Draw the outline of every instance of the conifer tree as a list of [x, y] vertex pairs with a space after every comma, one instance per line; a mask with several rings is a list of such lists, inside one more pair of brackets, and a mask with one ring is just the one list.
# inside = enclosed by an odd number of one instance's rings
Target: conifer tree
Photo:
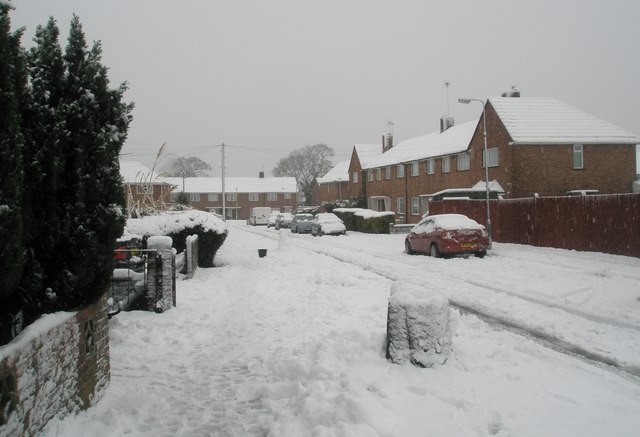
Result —
[[[25, 56], [20, 44], [21, 32], [10, 33], [9, 5], [0, 1], [0, 306], [3, 310], [2, 317], [20, 307], [16, 295], [17, 286], [21, 277], [24, 264], [24, 257], [22, 207], [22, 182], [23, 178], [22, 155], [23, 139], [20, 127], [21, 121], [20, 116], [21, 106], [25, 100], [26, 84]], [[0, 332], [0, 337], [3, 337], [4, 332]]]

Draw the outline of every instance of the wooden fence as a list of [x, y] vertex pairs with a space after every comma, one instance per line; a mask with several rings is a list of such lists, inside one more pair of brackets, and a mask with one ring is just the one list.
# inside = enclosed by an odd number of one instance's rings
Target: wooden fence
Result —
[[[531, 198], [500, 200], [490, 200], [490, 210], [493, 241], [588, 251], [592, 251], [631, 256], [640, 257], [640, 194]], [[486, 200], [444, 200], [429, 202], [429, 214], [458, 213], [466, 215], [482, 224], [486, 224]]]

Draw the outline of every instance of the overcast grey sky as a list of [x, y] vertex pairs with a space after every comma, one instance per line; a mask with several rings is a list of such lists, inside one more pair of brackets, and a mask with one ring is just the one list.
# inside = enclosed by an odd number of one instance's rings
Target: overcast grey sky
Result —
[[[396, 142], [437, 130], [440, 116], [449, 110], [459, 124], [479, 116], [482, 106], [457, 104], [458, 96], [481, 98], [495, 96], [515, 85], [524, 96], [554, 97], [640, 135], [640, 2], [636, 0], [485, 0], [435, 1], [419, 0], [264, 0], [207, 1], [127, 0], [11, 0], [17, 9], [11, 14], [13, 28], [27, 26], [23, 45], [30, 46], [36, 27], [52, 16], [59, 22], [64, 47], [73, 12], [81, 18], [88, 41], [101, 40], [113, 87], [128, 80], [127, 100], [136, 102], [124, 157], [150, 165], [161, 144], [167, 143], [168, 150], [181, 156], [198, 156], [214, 167], [215, 176], [220, 174], [220, 148], [214, 145], [228, 144], [226, 156], [227, 176], [252, 176], [264, 169], [268, 175], [280, 158], [307, 144], [325, 143], [336, 149], [336, 161], [348, 159], [355, 143], [377, 143], [392, 119]], [[444, 80], [451, 82], [447, 104]]]

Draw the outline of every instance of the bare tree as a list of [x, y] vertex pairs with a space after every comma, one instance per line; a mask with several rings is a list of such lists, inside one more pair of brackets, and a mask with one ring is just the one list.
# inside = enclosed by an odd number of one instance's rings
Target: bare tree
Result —
[[167, 162], [163, 166], [163, 175], [173, 177], [195, 177], [208, 175], [212, 168], [209, 164], [196, 157], [182, 157], [174, 155], [171, 155]]
[[295, 178], [299, 189], [304, 195], [308, 203], [311, 198], [312, 190], [318, 177], [324, 176], [333, 166], [331, 159], [335, 154], [334, 149], [324, 144], [317, 144], [312, 146], [308, 145], [302, 148], [291, 152], [289, 156], [280, 160], [272, 172], [276, 176], [287, 176]]

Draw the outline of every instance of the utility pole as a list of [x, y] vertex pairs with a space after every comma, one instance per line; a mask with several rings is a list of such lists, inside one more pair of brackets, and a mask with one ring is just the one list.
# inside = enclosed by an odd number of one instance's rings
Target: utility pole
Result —
[[223, 220], [226, 220], [226, 205], [225, 182], [225, 145], [222, 141], [221, 150], [221, 158], [222, 166], [221, 171], [222, 193], [222, 212]]

